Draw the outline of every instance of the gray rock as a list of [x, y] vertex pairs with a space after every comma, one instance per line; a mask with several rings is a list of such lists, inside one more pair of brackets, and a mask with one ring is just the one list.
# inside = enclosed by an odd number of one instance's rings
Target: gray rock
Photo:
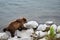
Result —
[[10, 40], [33, 40], [33, 38], [31, 37], [27, 37], [17, 38], [17, 36], [16, 36], [12, 38], [7, 39]]
[[30, 37], [26, 37], [24, 38], [20, 38], [20, 40], [32, 40], [34, 39]]
[[45, 24], [50, 25], [54, 24], [54, 22], [52, 21], [46, 21]]
[[41, 37], [39, 38], [46, 36], [47, 34], [47, 32], [37, 31], [34, 33], [38, 36], [36, 37]]
[[40, 24], [37, 29], [39, 31], [45, 31], [47, 26], [46, 24]]
[[56, 38], [60, 38], [60, 33], [58, 34], [56, 34]]
[[19, 40], [16, 35], [15, 37], [7, 39], [10, 40]]
[[57, 32], [60, 33], [60, 26], [57, 27]]
[[41, 40], [48, 40], [45, 38], [41, 38], [43, 39], [38, 39]]
[[6, 40], [10, 37], [6, 34], [8, 33], [0, 33], [0, 39], [3, 40], [4, 39]]

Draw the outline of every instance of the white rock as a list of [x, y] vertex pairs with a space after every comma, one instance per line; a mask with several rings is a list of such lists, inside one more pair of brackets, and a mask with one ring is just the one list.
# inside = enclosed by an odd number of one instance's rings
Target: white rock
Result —
[[17, 29], [17, 36], [25, 38], [25, 37], [29, 37], [33, 34], [31, 33], [34, 33], [33, 29], [29, 29], [27, 30], [18, 31]]
[[20, 40], [17, 38], [10, 38], [12, 39], [7, 39], [10, 40]]
[[47, 35], [47, 32], [37, 31], [34, 33], [39, 37], [43, 37]]
[[5, 33], [0, 33], [0, 39], [4, 40], [2, 39], [8, 39], [10, 37]]
[[60, 26], [57, 27], [57, 32], [59, 32], [60, 34]]
[[57, 26], [58, 25], [54, 24], [52, 25], [55, 31], [57, 30]]
[[15, 38], [11, 38], [7, 40], [33, 40], [33, 38], [29, 37], [27, 37], [23, 38], [25, 37], [19, 38], [13, 37]]
[[32, 37], [28, 37], [16, 38], [16, 36], [12, 38], [7, 39], [10, 40], [33, 40], [33, 38]]
[[56, 38], [60, 38], [60, 34], [56, 34]]
[[46, 30], [47, 25], [43, 24], [40, 24], [37, 29], [38, 31], [42, 31]]
[[41, 40], [48, 40], [45, 38], [41, 38], [43, 39], [38, 39]]
[[36, 28], [38, 25], [39, 24], [35, 21], [30, 21], [26, 23], [23, 25], [27, 28]]
[[50, 25], [51, 24], [55, 23], [52, 21], [46, 21], [45, 23]]

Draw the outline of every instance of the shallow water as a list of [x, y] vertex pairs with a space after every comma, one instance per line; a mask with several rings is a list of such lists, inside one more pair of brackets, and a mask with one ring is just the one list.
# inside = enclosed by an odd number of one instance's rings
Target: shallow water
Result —
[[48, 20], [52, 20], [53, 21], [57, 24], [60, 24], [60, 0], [0, 0], [0, 29], [4, 28], [2, 27], [7, 27], [4, 25], [8, 25], [9, 22], [15, 19], [17, 19], [21, 17], [25, 17], [29, 20], [35, 20], [39, 23], [43, 23]]

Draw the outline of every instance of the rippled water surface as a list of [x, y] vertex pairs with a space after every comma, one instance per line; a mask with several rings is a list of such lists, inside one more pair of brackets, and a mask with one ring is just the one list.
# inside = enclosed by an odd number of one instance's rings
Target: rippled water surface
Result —
[[0, 0], [0, 29], [7, 26], [4, 25], [8, 25], [9, 22], [13, 20], [18, 19], [20, 17], [25, 17], [29, 20], [35, 20], [39, 23], [43, 23], [48, 20], [51, 20], [58, 24], [60, 24], [60, 0]]

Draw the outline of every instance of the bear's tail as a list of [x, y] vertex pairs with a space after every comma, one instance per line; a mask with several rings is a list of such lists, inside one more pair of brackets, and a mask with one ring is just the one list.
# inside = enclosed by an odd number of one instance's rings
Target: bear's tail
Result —
[[3, 32], [6, 32], [7, 29], [5, 28], [4, 27]]

